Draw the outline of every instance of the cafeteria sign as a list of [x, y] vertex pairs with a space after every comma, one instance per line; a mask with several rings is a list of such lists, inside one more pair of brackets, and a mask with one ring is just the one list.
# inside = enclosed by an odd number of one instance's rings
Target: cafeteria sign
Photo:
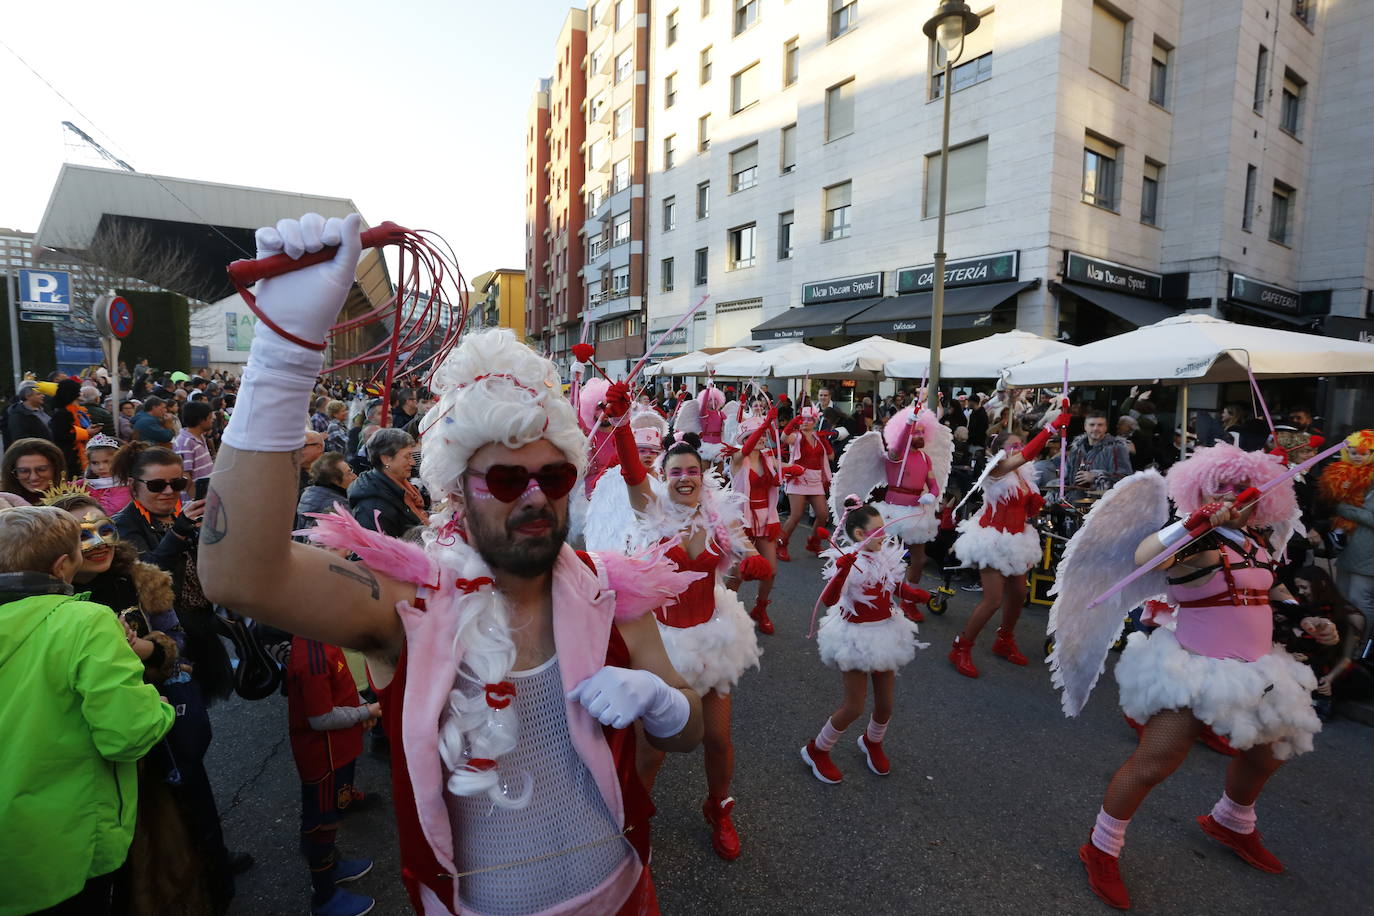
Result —
[[[1019, 278], [1019, 250], [957, 260], [946, 262], [944, 281], [946, 288], [1000, 282], [1012, 281]], [[932, 290], [934, 283], [934, 264], [900, 269], [897, 272], [897, 295]]]
[[1232, 272], [1229, 293], [1229, 297], [1232, 301], [1252, 304], [1278, 310], [1292, 314], [1301, 314], [1302, 297], [1296, 292], [1254, 280]]
[[872, 273], [858, 276], [804, 284], [802, 290], [802, 304], [806, 305], [859, 299], [880, 297], [883, 293], [882, 273]]

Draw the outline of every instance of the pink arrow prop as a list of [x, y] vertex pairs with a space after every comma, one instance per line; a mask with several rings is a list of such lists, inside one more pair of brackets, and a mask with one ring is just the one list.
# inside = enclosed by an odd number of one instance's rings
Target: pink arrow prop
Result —
[[[1251, 487], [1241, 493], [1234, 504], [1234, 508], [1242, 508], [1252, 502], [1256, 501], [1269, 491], [1289, 480], [1328, 457], [1337, 453], [1345, 444], [1343, 440], [1304, 462], [1289, 469], [1279, 476], [1257, 488]], [[1206, 534], [1209, 528], [1163, 551], [1147, 563], [1139, 567], [1119, 582], [1095, 598], [1085, 608], [1090, 610], [1119, 592], [1128, 585], [1161, 565], [1184, 548]]]
[[[1061, 445], [1060, 468], [1060, 486], [1059, 499], [1061, 503], [1065, 501], [1066, 497], [1067, 442], [1067, 425], [1060, 430]], [[1067, 409], [1069, 370], [1069, 363], [1067, 358], [1064, 363], [1064, 377], [1061, 398], [1061, 409]]]

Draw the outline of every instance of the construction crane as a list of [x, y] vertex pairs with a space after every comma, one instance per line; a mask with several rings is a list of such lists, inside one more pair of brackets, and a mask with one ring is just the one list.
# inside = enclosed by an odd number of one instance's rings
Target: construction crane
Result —
[[69, 121], [62, 121], [63, 126], [91, 147], [106, 160], [123, 169], [132, 172], [137, 171], [131, 165], [109, 152], [98, 142], [84, 131]]

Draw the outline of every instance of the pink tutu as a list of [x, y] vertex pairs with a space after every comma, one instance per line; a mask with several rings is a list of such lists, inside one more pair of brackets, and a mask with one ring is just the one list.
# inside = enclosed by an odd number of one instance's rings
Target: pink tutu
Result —
[[824, 486], [823, 473], [822, 469], [805, 469], [801, 476], [788, 480], [785, 484], [785, 492], [790, 495], [826, 495], [826, 491]]

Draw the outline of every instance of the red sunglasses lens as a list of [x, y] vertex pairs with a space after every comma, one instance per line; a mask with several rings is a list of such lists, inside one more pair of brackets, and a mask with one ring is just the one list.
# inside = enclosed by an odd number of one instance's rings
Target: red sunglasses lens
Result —
[[564, 463], [542, 469], [537, 475], [537, 480], [546, 497], [550, 499], [558, 499], [567, 495], [576, 486], [577, 472], [576, 467], [570, 463]]
[[528, 469], [522, 466], [494, 465], [487, 469], [484, 476], [488, 490], [500, 501], [509, 503], [519, 499], [528, 488], [531, 478], [535, 479], [547, 498], [558, 499], [567, 495], [576, 484], [577, 470], [570, 462], [544, 468], [532, 474]]

